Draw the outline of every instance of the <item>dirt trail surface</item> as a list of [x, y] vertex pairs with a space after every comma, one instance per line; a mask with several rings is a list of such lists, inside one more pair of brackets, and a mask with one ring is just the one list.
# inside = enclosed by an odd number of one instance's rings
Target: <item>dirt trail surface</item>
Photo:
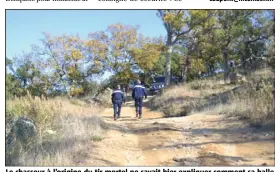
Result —
[[86, 164], [100, 166], [173, 166], [177, 165], [182, 166], [228, 166], [267, 165], [269, 166], [274, 165], [274, 132], [268, 131], [260, 131], [248, 127], [239, 120], [235, 118], [230, 118], [223, 115], [217, 115], [197, 114], [184, 117], [168, 118], [163, 118], [161, 113], [153, 111], [146, 107], [143, 108], [143, 119], [139, 119], [135, 118], [135, 110], [133, 102], [128, 102], [122, 109], [121, 118], [116, 121], [113, 120], [113, 109], [109, 108], [100, 114], [108, 127], [103, 140], [99, 142], [92, 142], [95, 150], [88, 150], [91, 157], [87, 159]]

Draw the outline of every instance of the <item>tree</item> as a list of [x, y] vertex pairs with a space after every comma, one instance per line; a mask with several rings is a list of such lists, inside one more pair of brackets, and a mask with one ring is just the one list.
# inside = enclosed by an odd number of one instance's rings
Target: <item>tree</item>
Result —
[[167, 52], [166, 60], [165, 73], [166, 78], [165, 80], [165, 84], [168, 85], [170, 84], [171, 74], [171, 53], [172, 55], [174, 45], [181, 39], [183, 38], [196, 27], [200, 25], [211, 17], [211, 12], [206, 10], [159, 10], [158, 12], [158, 16], [162, 19], [164, 26], [167, 32], [167, 42], [166, 40]]
[[10, 59], [6, 57], [6, 74], [5, 87], [5, 91], [6, 99], [9, 99], [14, 97], [15, 96], [21, 96], [24, 92], [23, 88], [22, 88], [20, 80], [15, 76], [15, 71], [13, 65], [13, 61]]
[[252, 10], [252, 15], [248, 18], [246, 23], [244, 25], [244, 31], [241, 37], [243, 39], [242, 40], [239, 47], [239, 53], [241, 58], [240, 58], [243, 69], [249, 68], [251, 64], [248, 63], [248, 61], [252, 63], [252, 61], [256, 61], [257, 57], [261, 57], [264, 56], [265, 49], [266, 49], [265, 45], [267, 41], [269, 41], [270, 37], [274, 35], [275, 21], [275, 17], [273, 11], [259, 10], [254, 10], [253, 12]]
[[[212, 75], [214, 73], [216, 66], [221, 60], [221, 51], [219, 46], [216, 46], [220, 43], [219, 42], [217, 34], [217, 28], [216, 23], [217, 21], [214, 14], [213, 16], [199, 26], [194, 29], [187, 39], [186, 48], [187, 46], [189, 51], [188, 51], [187, 55], [189, 62], [189, 66], [193, 68], [193, 66], [200, 66], [202, 67], [200, 71], [200, 72], [205, 73], [205, 66], [208, 70], [208, 74]], [[200, 65], [204, 63], [204, 67]], [[215, 10], [211, 12], [215, 13]], [[186, 67], [188, 66], [187, 64]]]
[[[146, 73], [144, 74], [152, 73], [153, 69], [159, 58], [164, 48], [161, 38], [149, 38], [137, 33], [138, 27], [134, 27], [129, 25], [123, 25], [118, 23], [108, 26], [105, 32], [97, 32], [90, 34], [90, 41], [97, 41], [107, 45], [107, 49], [106, 54], [104, 65], [106, 70], [114, 74], [114, 79], [118, 81], [118, 83], [125, 85], [129, 83], [133, 79], [139, 78], [139, 73]], [[97, 52], [100, 47], [96, 46]]]
[[[253, 10], [217, 10], [217, 27], [218, 29], [216, 30], [218, 39], [218, 45], [221, 49], [223, 60], [224, 76], [224, 78], [225, 82], [228, 78], [229, 72], [229, 63], [230, 53], [233, 43], [240, 37], [244, 30], [243, 31], [243, 27], [247, 22], [249, 17], [253, 14]], [[232, 21], [230, 22], [227, 21]]]
[[164, 52], [164, 47], [162, 44], [148, 43], [147, 43], [142, 46], [138, 48], [136, 47], [131, 50], [131, 55], [133, 58], [135, 62], [135, 63], [143, 73], [149, 75], [154, 74], [154, 71], [156, 63], [158, 63], [160, 57], [162, 53], [163, 50]]
[[64, 36], [51, 36], [50, 34], [44, 33], [44, 39], [42, 40], [43, 48], [41, 48], [38, 46], [33, 46], [33, 50], [35, 51], [37, 56], [41, 57], [42, 59], [46, 59], [45, 65], [45, 69], [52, 77], [52, 82], [51, 84], [60, 89], [63, 89], [71, 95], [80, 94], [84, 92], [82, 86], [85, 85], [89, 77], [96, 76], [104, 72], [104, 62], [106, 55], [106, 45], [101, 42], [89, 40], [81, 40], [78, 35], [74, 36], [62, 35]]
[[89, 34], [89, 41], [94, 43], [95, 42], [99, 42], [103, 46], [95, 46], [95, 52], [99, 52], [102, 50], [107, 50], [104, 53], [104, 69], [118, 76], [117, 78], [121, 80], [129, 81], [129, 78], [133, 77], [133, 68], [134, 62], [131, 56], [130, 52], [137, 42], [137, 27], [133, 27], [128, 25], [123, 25], [119, 23], [108, 26], [105, 32], [97, 32]]

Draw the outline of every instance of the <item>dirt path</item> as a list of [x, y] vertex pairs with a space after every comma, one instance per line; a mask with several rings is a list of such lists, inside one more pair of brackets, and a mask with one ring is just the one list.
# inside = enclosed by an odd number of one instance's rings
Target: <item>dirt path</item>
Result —
[[185, 117], [169, 118], [163, 118], [161, 113], [149, 110], [146, 106], [143, 110], [143, 119], [140, 120], [135, 117], [133, 102], [128, 102], [126, 106], [122, 108], [121, 118], [117, 121], [113, 121], [113, 108], [106, 109], [101, 115], [104, 119], [109, 128], [101, 142], [93, 142], [94, 146], [94, 150], [89, 150], [92, 157], [88, 159], [87, 164], [99, 166], [170, 166], [179, 165], [192, 166], [205, 165], [209, 166], [246, 165], [274, 165], [274, 132], [260, 131], [249, 128], [244, 124], [235, 118], [229, 118], [222, 115], [216, 115], [198, 114]]

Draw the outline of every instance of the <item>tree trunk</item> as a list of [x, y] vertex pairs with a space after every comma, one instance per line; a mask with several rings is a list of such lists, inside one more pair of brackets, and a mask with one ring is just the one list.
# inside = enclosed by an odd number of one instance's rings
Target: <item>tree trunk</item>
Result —
[[210, 74], [208, 75], [213, 76], [215, 75], [215, 70], [214, 66], [210, 66]]
[[228, 50], [226, 47], [223, 51], [224, 66], [224, 79], [225, 83], [228, 78], [229, 74], [229, 69], [228, 60], [229, 62], [228, 57]]
[[168, 33], [167, 44], [167, 54], [166, 59], [165, 74], [165, 84], [166, 86], [170, 85], [171, 73], [171, 56], [173, 49], [172, 38], [172, 34], [170, 33]]
[[248, 59], [250, 56], [249, 44], [246, 42], [245, 43], [245, 52], [243, 56], [241, 56], [241, 61], [243, 70], [247, 69], [246, 68], [246, 62], [247, 64], [246, 59]]
[[187, 79], [188, 67], [189, 66], [185, 65], [183, 70], [183, 74], [182, 78], [183, 82], [187, 82]]
[[183, 78], [182, 76], [183, 82], [187, 82], [188, 71], [190, 63], [190, 60], [188, 56], [186, 58], [185, 64], [183, 70]]

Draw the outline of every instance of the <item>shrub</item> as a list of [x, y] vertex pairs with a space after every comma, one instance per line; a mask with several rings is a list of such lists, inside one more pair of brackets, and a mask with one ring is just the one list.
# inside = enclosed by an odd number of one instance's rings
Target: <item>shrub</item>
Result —
[[38, 129], [38, 133], [40, 134], [44, 130], [52, 128], [55, 123], [54, 122], [55, 117], [61, 114], [61, 102], [57, 100], [48, 101], [43, 96], [42, 98], [38, 97], [34, 97], [34, 98], [29, 94], [26, 95], [28, 96], [12, 99], [14, 100], [8, 101], [7, 100], [6, 107], [6, 118], [7, 126], [9, 127], [17, 118], [22, 117], [26, 117], [32, 119], [35, 123]]
[[87, 152], [86, 148], [88, 144], [92, 142], [92, 138], [97, 137], [102, 138], [102, 126], [101, 128], [102, 120], [94, 114], [98, 113], [103, 107], [87, 104], [78, 99], [70, 100], [63, 98], [48, 99], [36, 97], [33, 97], [28, 94], [26, 97], [16, 98], [12, 100], [8, 100], [6, 103], [6, 133], [8, 134], [15, 121], [20, 117], [25, 117], [33, 120], [38, 131], [39, 136], [32, 147], [24, 148], [23, 144], [19, 150], [17, 145], [6, 153], [6, 158], [7, 165], [27, 166], [62, 166], [60, 165], [66, 166], [73, 165], [74, 161], [73, 156], [82, 152]]

